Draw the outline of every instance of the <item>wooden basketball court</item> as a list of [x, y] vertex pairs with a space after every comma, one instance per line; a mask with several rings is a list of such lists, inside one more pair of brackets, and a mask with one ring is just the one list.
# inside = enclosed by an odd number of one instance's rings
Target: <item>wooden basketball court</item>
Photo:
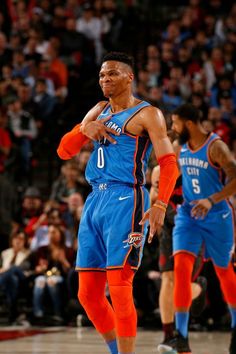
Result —
[[[94, 329], [85, 327], [79, 328], [63, 327], [39, 328], [28, 327], [24, 328], [16, 327], [2, 327], [0, 330], [0, 353], [3, 354], [104, 354], [108, 353], [103, 341], [99, 336]], [[190, 341], [193, 354], [228, 354], [228, 349], [230, 338], [229, 333], [219, 332], [190, 332]], [[136, 354], [146, 354], [157, 353], [157, 346], [162, 339], [162, 332], [158, 331], [151, 331], [139, 329], [138, 333]]]

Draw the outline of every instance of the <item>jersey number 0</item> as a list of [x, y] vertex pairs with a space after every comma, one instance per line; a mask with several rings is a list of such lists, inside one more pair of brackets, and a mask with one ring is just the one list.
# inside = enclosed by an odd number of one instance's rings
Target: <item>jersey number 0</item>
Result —
[[104, 167], [104, 152], [102, 147], [99, 147], [97, 152], [98, 156], [97, 161], [97, 167], [101, 169], [102, 168]]

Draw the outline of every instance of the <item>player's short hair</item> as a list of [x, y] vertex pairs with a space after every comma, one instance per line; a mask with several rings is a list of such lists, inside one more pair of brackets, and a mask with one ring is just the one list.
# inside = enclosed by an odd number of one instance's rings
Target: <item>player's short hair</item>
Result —
[[108, 53], [103, 57], [102, 63], [106, 62], [107, 61], [116, 61], [121, 62], [127, 64], [134, 72], [134, 58], [131, 56], [123, 52], [117, 52], [113, 51]]
[[187, 103], [180, 106], [172, 112], [172, 114], [177, 115], [178, 115], [181, 120], [189, 120], [195, 123], [200, 122], [202, 117], [200, 110], [196, 108], [196, 107], [189, 103]]

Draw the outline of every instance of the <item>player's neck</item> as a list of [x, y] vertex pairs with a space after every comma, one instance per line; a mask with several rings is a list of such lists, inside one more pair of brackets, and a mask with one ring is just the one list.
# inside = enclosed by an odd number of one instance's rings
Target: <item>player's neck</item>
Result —
[[199, 148], [204, 144], [207, 139], [209, 135], [207, 133], [200, 130], [196, 130], [191, 136], [188, 142], [189, 145], [192, 150], [195, 150]]
[[109, 100], [111, 107], [111, 111], [114, 113], [116, 113], [126, 109], [134, 106], [138, 104], [140, 101], [132, 95], [127, 95], [127, 94], [125, 95], [121, 95], [114, 98], [111, 97]]

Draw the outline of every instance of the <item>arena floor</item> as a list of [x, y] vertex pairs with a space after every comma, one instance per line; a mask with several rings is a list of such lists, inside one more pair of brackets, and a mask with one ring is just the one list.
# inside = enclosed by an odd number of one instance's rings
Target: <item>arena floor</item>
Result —
[[[26, 328], [12, 327], [1, 327], [0, 332], [0, 353], [3, 354], [106, 354], [107, 352], [102, 339], [98, 335], [93, 328], [70, 328], [66, 327], [36, 328], [30, 327]], [[193, 354], [228, 354], [227, 349], [229, 345], [230, 337], [229, 333], [217, 332], [200, 333], [196, 332], [191, 332], [190, 337]], [[158, 344], [162, 338], [162, 332], [143, 330], [139, 329], [138, 333], [136, 354], [146, 354], [157, 353], [156, 349]]]

